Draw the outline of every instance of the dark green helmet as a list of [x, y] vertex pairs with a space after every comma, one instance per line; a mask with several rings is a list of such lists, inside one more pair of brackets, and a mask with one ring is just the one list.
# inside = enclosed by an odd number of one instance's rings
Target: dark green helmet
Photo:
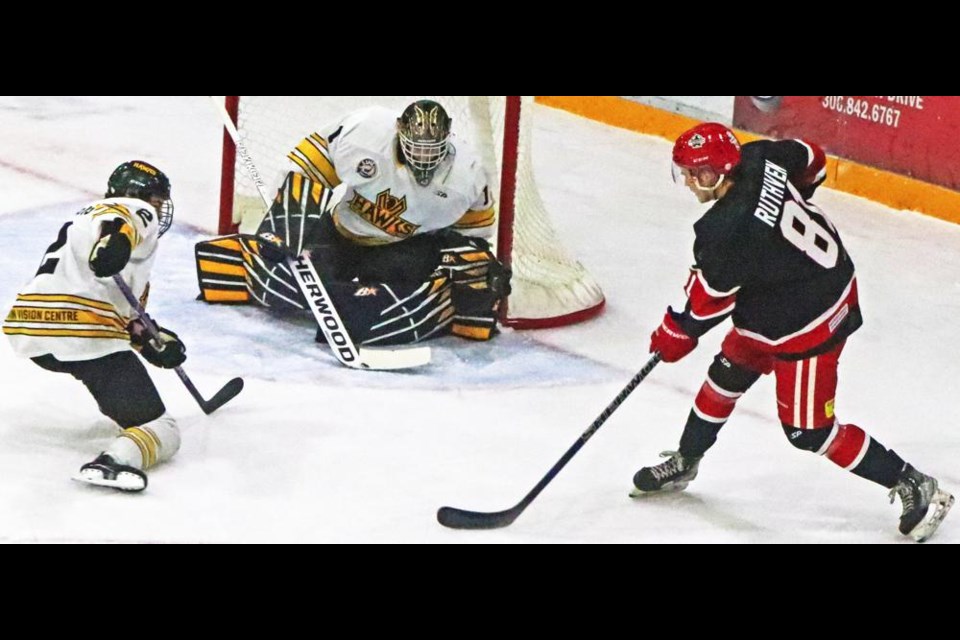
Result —
[[134, 160], [119, 165], [110, 176], [105, 197], [109, 198], [118, 197], [127, 197], [140, 199], [155, 206], [158, 212], [159, 220], [159, 235], [163, 235], [171, 226], [173, 218], [173, 204], [170, 198], [171, 187], [170, 182], [166, 175], [156, 167], [144, 161]]
[[440, 104], [431, 100], [419, 100], [406, 107], [397, 122], [400, 145], [405, 161], [419, 184], [425, 186], [429, 184], [437, 168], [448, 154], [448, 139], [450, 135], [452, 120]]

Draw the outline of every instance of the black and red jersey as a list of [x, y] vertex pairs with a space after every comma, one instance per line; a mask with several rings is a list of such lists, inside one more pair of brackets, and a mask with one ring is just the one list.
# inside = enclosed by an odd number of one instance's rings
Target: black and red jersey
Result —
[[862, 322], [857, 301], [854, 266], [836, 229], [819, 208], [806, 200], [823, 180], [825, 157], [818, 146], [798, 140], [750, 142], [742, 147], [741, 161], [728, 178], [734, 184], [695, 224], [694, 264], [686, 289], [688, 300], [684, 313], [676, 315], [678, 323], [693, 336], [699, 336], [731, 314], [736, 331], [774, 352], [787, 356], [808, 355], [851, 334]]

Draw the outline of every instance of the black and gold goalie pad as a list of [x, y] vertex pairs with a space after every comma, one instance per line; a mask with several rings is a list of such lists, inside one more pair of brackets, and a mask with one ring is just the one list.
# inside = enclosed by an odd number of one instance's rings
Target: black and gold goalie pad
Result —
[[[496, 259], [485, 240], [470, 237], [448, 230], [434, 236], [439, 256], [434, 269], [421, 283], [381, 282], [367, 285], [346, 283], [329, 286], [330, 294], [355, 340], [366, 345], [392, 345], [412, 343], [447, 334], [478, 341], [491, 340], [498, 332], [498, 313], [501, 300], [510, 293], [510, 271]], [[397, 253], [405, 252], [402, 242], [385, 250]]]
[[[498, 262], [486, 242], [450, 230], [385, 247], [354, 246], [338, 236], [330, 220], [322, 218], [330, 202], [331, 190], [300, 175], [289, 173], [256, 233], [271, 232], [298, 254], [306, 247], [314, 252], [312, 260], [353, 340], [359, 344], [378, 345], [407, 344], [450, 333], [473, 340], [488, 340], [497, 334], [497, 313], [500, 300], [510, 293], [510, 272]], [[308, 309], [288, 265], [262, 259], [258, 235], [236, 234], [202, 241], [195, 248], [200, 299], [210, 303], [257, 304], [266, 307]], [[388, 273], [424, 274], [404, 281], [382, 281]], [[363, 265], [358, 272], [347, 265]]]
[[[487, 261], [483, 251], [467, 245], [444, 250], [445, 262], [420, 284], [387, 283], [325, 282], [330, 295], [351, 336], [357, 343], [376, 346], [408, 344], [451, 333], [474, 340], [487, 340], [496, 335], [496, 310], [504, 289], [490, 281], [489, 266], [499, 272], [496, 261]], [[266, 262], [260, 257], [258, 237], [241, 233], [200, 242], [196, 246], [196, 260], [202, 300], [213, 303], [244, 304], [252, 302], [268, 307], [307, 310], [302, 295], [286, 265]]]
[[[353, 340], [358, 343], [372, 345], [392, 345], [413, 343], [448, 333], [456, 313], [452, 303], [453, 283], [448, 274], [437, 271], [420, 284], [402, 284], [343, 282], [324, 282], [332, 300]], [[272, 264], [260, 258], [258, 236], [243, 234], [236, 234], [201, 242], [196, 245], [196, 259], [202, 300], [213, 303], [244, 304], [253, 302], [265, 307], [307, 310], [302, 294], [285, 264]]]
[[257, 236], [246, 234], [235, 234], [198, 242], [195, 247], [195, 254], [200, 295], [199, 299], [210, 303], [243, 304], [254, 302], [267, 307], [291, 305], [296, 308], [306, 309], [298, 288], [286, 265], [268, 263], [260, 257], [259, 240]]
[[287, 175], [274, 200], [257, 229], [257, 234], [269, 232], [279, 237], [297, 256], [301, 253], [308, 239], [312, 237], [320, 222], [321, 217], [330, 205], [333, 190], [298, 173], [291, 172]]
[[[253, 301], [268, 307], [287, 304], [297, 308], [305, 308], [298, 288], [286, 265], [267, 262], [260, 257], [260, 245], [256, 235], [235, 234], [200, 242], [195, 246], [195, 252], [201, 299], [207, 302], [241, 304]], [[257, 230], [257, 234], [268, 231], [278, 237], [298, 255], [307, 240], [318, 226], [322, 215], [329, 204], [332, 190], [297, 173], [289, 172], [269, 209], [265, 214]]]
[[[325, 281], [330, 296], [355, 342], [370, 345], [388, 345], [409, 344], [450, 333], [473, 340], [488, 340], [497, 334], [497, 313], [500, 301], [510, 292], [510, 272], [499, 263], [482, 241], [464, 239], [441, 250], [441, 263], [422, 283], [372, 283]], [[298, 287], [286, 265], [267, 262], [261, 258], [258, 236], [237, 234], [201, 242], [196, 245], [196, 260], [202, 300], [213, 303], [243, 304], [253, 302], [265, 307], [307, 309]], [[315, 262], [321, 274], [326, 270]]]

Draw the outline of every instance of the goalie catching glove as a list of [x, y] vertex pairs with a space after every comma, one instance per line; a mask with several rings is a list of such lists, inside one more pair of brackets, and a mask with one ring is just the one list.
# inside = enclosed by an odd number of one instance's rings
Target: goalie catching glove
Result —
[[441, 250], [441, 262], [436, 273], [446, 274], [454, 285], [452, 299], [456, 314], [451, 325], [451, 334], [474, 340], [488, 340], [497, 334], [497, 315], [501, 301], [511, 293], [511, 270], [501, 263], [491, 251], [489, 243], [483, 239], [464, 236], [455, 232], [447, 231], [444, 235], [445, 248]]
[[130, 335], [131, 345], [151, 364], [158, 367], [168, 369], [180, 366], [186, 361], [185, 346], [174, 332], [156, 325], [159, 335], [157, 340], [152, 339], [142, 319], [138, 318], [129, 323], [127, 329]]

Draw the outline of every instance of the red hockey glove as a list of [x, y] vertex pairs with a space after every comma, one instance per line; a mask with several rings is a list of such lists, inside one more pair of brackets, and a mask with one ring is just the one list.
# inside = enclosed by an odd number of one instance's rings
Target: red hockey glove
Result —
[[698, 340], [686, 334], [673, 318], [673, 310], [668, 308], [662, 323], [651, 335], [650, 352], [659, 352], [664, 362], [674, 362], [678, 361], [690, 353], [698, 345]]

